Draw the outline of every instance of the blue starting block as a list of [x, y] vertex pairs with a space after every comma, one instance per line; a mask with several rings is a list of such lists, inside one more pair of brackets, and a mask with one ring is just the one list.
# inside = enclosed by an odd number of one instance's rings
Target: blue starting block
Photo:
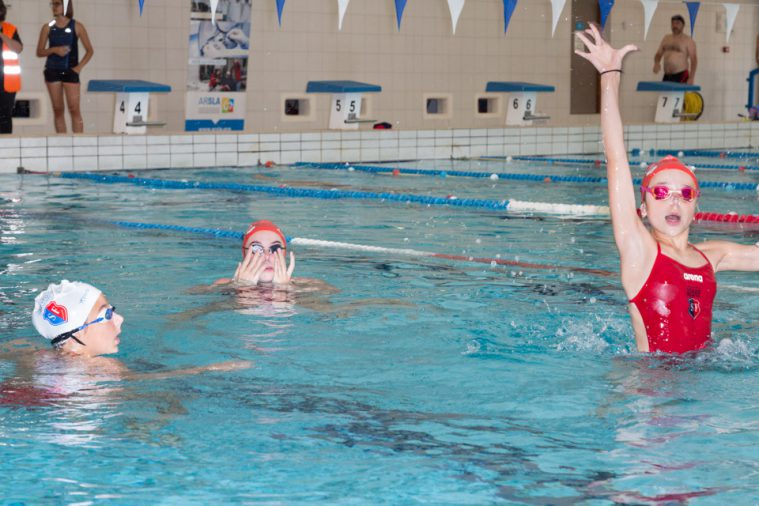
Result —
[[636, 91], [649, 92], [659, 92], [654, 122], [659, 123], [671, 123], [680, 122], [681, 118], [689, 116], [681, 112], [684, 105], [684, 96], [687, 91], [700, 91], [700, 86], [680, 83], [656, 81], [642, 81], [637, 84]]
[[147, 121], [149, 110], [149, 93], [167, 93], [171, 91], [171, 86], [140, 80], [89, 80], [87, 92], [107, 92], [116, 94], [114, 113], [114, 133], [134, 134], [146, 134], [146, 127], [159, 126], [165, 126], [164, 122]]
[[542, 92], [555, 92], [555, 86], [528, 83], [526, 82], [488, 82], [486, 88], [486, 92], [501, 93], [508, 93], [510, 94], [506, 120], [506, 125], [532, 125], [534, 120], [547, 120], [551, 117], [547, 115], [536, 114], [536, 109], [537, 93]]
[[352, 130], [358, 129], [359, 123], [372, 123], [376, 120], [360, 118], [363, 98], [362, 93], [376, 93], [382, 91], [382, 86], [346, 80], [337, 80], [333, 81], [308, 81], [306, 93], [328, 93], [332, 95], [331, 99], [329, 129]]

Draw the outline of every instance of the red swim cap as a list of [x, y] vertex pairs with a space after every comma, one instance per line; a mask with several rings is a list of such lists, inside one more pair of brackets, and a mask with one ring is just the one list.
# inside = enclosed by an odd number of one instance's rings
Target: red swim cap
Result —
[[647, 187], [656, 174], [666, 170], [678, 170], [684, 172], [692, 179], [696, 189], [699, 189], [698, 181], [693, 171], [674, 156], [669, 155], [659, 161], [650, 165], [647, 170], [642, 182], [642, 186]]
[[245, 253], [245, 245], [250, 237], [256, 232], [265, 231], [269, 231], [273, 232], [279, 236], [285, 249], [286, 249], [286, 238], [281, 229], [272, 222], [268, 220], [260, 220], [250, 224], [243, 238], [242, 245], [243, 257]]

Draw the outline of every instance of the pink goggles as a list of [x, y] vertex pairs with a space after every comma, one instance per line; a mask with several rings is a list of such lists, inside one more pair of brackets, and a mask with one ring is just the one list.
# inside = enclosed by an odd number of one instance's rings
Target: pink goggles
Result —
[[699, 197], [701, 193], [699, 190], [689, 186], [684, 186], [679, 190], [675, 190], [663, 185], [656, 185], [652, 187], [641, 186], [642, 190], [651, 194], [655, 200], [666, 200], [671, 198], [675, 195], [678, 195], [683, 201], [690, 202]]

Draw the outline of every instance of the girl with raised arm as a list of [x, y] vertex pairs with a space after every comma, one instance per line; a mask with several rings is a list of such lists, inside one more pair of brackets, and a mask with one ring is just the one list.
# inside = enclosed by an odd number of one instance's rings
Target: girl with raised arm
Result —
[[[696, 211], [696, 204], [701, 192], [695, 173], [676, 158], [669, 156], [648, 167], [640, 188], [642, 203], [636, 208], [635, 191], [624, 142], [622, 121], [619, 106], [619, 87], [624, 56], [638, 49], [632, 44], [616, 50], [603, 40], [597, 28], [591, 25], [589, 29], [576, 34], [588, 50], [575, 52], [591, 62], [601, 74], [602, 102], [601, 122], [607, 165], [609, 199], [614, 237], [620, 256], [622, 285], [629, 300], [629, 308], [638, 351], [649, 352], [682, 353], [702, 349], [711, 342], [712, 303], [716, 292], [715, 272], [728, 270], [745, 271], [759, 271], [759, 247], [743, 245], [725, 241], [707, 241], [695, 246], [689, 243], [689, 233]], [[642, 220], [647, 219], [650, 230]]]

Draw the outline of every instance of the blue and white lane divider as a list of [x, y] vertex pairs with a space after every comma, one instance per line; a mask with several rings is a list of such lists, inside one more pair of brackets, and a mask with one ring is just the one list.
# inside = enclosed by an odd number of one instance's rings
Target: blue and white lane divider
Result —
[[[607, 177], [579, 176], [568, 176], [548, 174], [539, 175], [535, 174], [499, 173], [476, 171], [446, 170], [438, 170], [364, 165], [329, 163], [309, 163], [301, 162], [292, 165], [293, 167], [324, 170], [336, 170], [355, 171], [376, 174], [389, 174], [445, 177], [449, 176], [496, 180], [510, 180], [544, 182], [561, 182], [574, 183], [607, 184]], [[759, 183], [700, 181], [699, 186], [703, 188], [716, 188], [731, 191], [736, 190], [759, 191]], [[636, 178], [632, 181], [636, 185], [641, 184], [642, 179]]]
[[[606, 277], [616, 277], [616, 273], [607, 270], [579, 267], [543, 264], [505, 259], [499, 256], [493, 257], [478, 257], [446, 254], [406, 248], [393, 248], [297, 237], [285, 237], [288, 243], [307, 247], [324, 248], [332, 250], [346, 250], [385, 254], [391, 256], [421, 257], [434, 258], [471, 263], [487, 264], [492, 267], [505, 266], [544, 270], [567, 271], [589, 274]], [[228, 230], [149, 223], [121, 221], [103, 221], [105, 223], [123, 228], [143, 230], [156, 230], [204, 235], [220, 238], [242, 240], [244, 236], [243, 232], [237, 232]]]
[[[573, 164], [592, 165], [600, 166], [605, 165], [605, 161], [598, 159], [577, 158], [557, 157], [525, 156], [516, 156], [511, 159], [519, 161], [537, 161], [545, 163]], [[717, 164], [704, 164], [700, 163], [695, 166], [699, 169], [729, 170], [750, 171], [759, 171], [759, 166], [755, 165], [739, 165]], [[646, 166], [653, 162], [642, 161]], [[492, 157], [491, 159], [503, 159], [503, 157]]]
[[[669, 155], [682, 157], [683, 156], [693, 156], [713, 158], [759, 159], [759, 151], [750, 152], [735, 150], [697, 150], [651, 150], [647, 152], [652, 156], [664, 156]], [[631, 151], [632, 156], [639, 156], [644, 153], [639, 149], [635, 149]]]
[[510, 200], [460, 199], [453, 197], [434, 197], [421, 195], [337, 190], [320, 190], [308, 188], [286, 187], [259, 185], [249, 185], [234, 183], [223, 183], [153, 179], [85, 173], [61, 173], [60, 177], [67, 179], [87, 180], [104, 184], [130, 184], [144, 187], [160, 189], [209, 190], [263, 193], [276, 196], [333, 200], [343, 199], [360, 200], [375, 200], [418, 204], [430, 206], [445, 206], [525, 213], [534, 212], [563, 215], [582, 216], [609, 216], [608, 206], [566, 204]]

